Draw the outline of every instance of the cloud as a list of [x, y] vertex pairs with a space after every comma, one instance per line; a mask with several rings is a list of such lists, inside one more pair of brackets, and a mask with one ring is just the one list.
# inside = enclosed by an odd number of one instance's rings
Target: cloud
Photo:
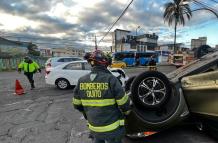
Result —
[[39, 31], [41, 32], [45, 31], [46, 34], [48, 31], [55, 32], [59, 31], [66, 32], [72, 28], [75, 28], [75, 25], [67, 22], [63, 19], [52, 17], [49, 16], [45, 14], [42, 14], [42, 11], [45, 11], [50, 9], [53, 3], [56, 3], [61, 0], [55, 0], [50, 3], [46, 0], [35, 0], [21, 1], [13, 3], [9, 3], [9, 1], [3, 0], [4, 1], [0, 1], [0, 4], [1, 10], [7, 13], [10, 13], [17, 16], [24, 17], [28, 19], [36, 22], [40, 22], [42, 26], [40, 27], [43, 28]]
[[[111, 1], [107, 0], [93, 0], [90, 2], [83, 0], [25, 0], [0, 0], [0, 12], [20, 17], [28, 20], [26, 21], [37, 23], [37, 26], [33, 26], [28, 24], [22, 25], [14, 31], [17, 35], [28, 35], [25, 37], [36, 37], [43, 41], [52, 42], [60, 40], [59, 43], [67, 43], [62, 39], [72, 39], [70, 43], [83, 46], [93, 42], [89, 40], [89, 42], [86, 41], [87, 37], [93, 38], [94, 33], [103, 37], [103, 33], [107, 32], [108, 27], [119, 17], [121, 13], [130, 1], [131, 0], [115, 0]], [[169, 0], [161, 0], [163, 1], [155, 0], [150, 1], [142, 0], [138, 0], [133, 2], [125, 14], [114, 27], [111, 32], [116, 28], [129, 30], [135, 32], [136, 28], [140, 25], [139, 33], [155, 33], [160, 34], [160, 40], [168, 40], [172, 41], [173, 37], [173, 27], [169, 27], [163, 20], [164, 4]], [[206, 11], [193, 13], [193, 16], [190, 21], [187, 21], [185, 27], [178, 26], [178, 37], [182, 36], [189, 28], [193, 28], [200, 23], [204, 23], [209, 20], [214, 19], [214, 16]], [[110, 34], [106, 37], [104, 42], [108, 42], [112, 37]], [[0, 16], [0, 28], [3, 27], [4, 24]], [[214, 8], [218, 9], [218, 5], [214, 5]], [[7, 31], [7, 29], [0, 29], [2, 30]], [[199, 26], [205, 26], [204, 24]], [[55, 39], [51, 39], [52, 36]]]
[[91, 31], [97, 29], [104, 30], [115, 21], [115, 20], [120, 14], [123, 10], [123, 8], [118, 6], [117, 7], [117, 3], [112, 1], [102, 1], [102, 2], [97, 4], [95, 7], [96, 8], [87, 8], [85, 9], [80, 13], [79, 22], [82, 25], [81, 28], [86, 31], [90, 30]]

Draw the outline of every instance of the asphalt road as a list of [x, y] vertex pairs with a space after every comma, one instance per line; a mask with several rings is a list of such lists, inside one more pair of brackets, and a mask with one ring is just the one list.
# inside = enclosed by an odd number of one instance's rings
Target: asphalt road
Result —
[[[72, 89], [63, 91], [59, 90], [53, 86], [46, 85], [44, 79], [44, 74], [37, 73], [35, 76], [36, 86], [36, 90], [31, 90], [27, 80], [23, 74], [19, 74], [16, 72], [1, 72], [0, 75], [0, 143], [75, 143], [92, 143], [88, 136], [89, 133], [86, 126], [86, 122], [80, 113], [72, 108], [71, 101], [72, 95]], [[134, 139], [125, 138], [123, 142], [126, 143], [148, 143], [152, 142], [167, 143], [213, 143], [218, 142], [208, 135], [206, 133], [198, 131], [194, 126], [190, 125], [186, 126], [179, 126], [146, 138]], [[14, 93], [16, 78], [20, 81], [24, 88], [26, 93], [22, 96], [15, 96]], [[125, 69], [128, 76], [134, 76], [148, 69], [140, 66], [139, 68], [129, 68]], [[165, 73], [175, 70], [175, 67], [171, 66], [161, 66], [157, 69]]]

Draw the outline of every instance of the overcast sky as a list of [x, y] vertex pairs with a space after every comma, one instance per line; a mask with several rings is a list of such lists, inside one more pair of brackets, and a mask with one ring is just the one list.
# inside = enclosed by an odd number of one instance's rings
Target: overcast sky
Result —
[[[119, 16], [131, 0], [0, 0], [0, 35], [6, 38], [23, 41], [31, 41], [34, 43], [38, 43], [39, 47], [55, 47], [74, 46], [82, 48], [93, 46], [94, 34], [96, 34], [99, 41], [103, 35], [107, 30], [107, 29]], [[139, 34], [148, 33], [156, 33], [159, 37], [158, 43], [172, 43], [174, 34], [173, 32], [174, 28], [169, 26], [163, 21], [164, 4], [171, 0], [134, 0], [127, 12], [114, 27], [112, 31], [117, 28], [132, 31], [135, 33], [137, 26], [141, 27], [138, 31]], [[209, 45], [214, 46], [218, 44], [217, 36], [218, 30], [218, 19], [213, 15], [206, 11], [197, 11], [199, 12], [194, 12], [191, 20], [186, 22], [186, 26], [178, 26], [178, 38], [177, 42], [181, 42], [190, 47], [190, 42], [192, 38], [197, 38], [203, 36], [207, 36]], [[218, 9], [218, 4], [210, 0], [200, 0], [206, 3], [215, 9]], [[102, 42], [99, 46], [111, 46], [110, 35], [106, 37], [106, 41]], [[195, 10], [196, 6], [191, 2], [191, 8]]]

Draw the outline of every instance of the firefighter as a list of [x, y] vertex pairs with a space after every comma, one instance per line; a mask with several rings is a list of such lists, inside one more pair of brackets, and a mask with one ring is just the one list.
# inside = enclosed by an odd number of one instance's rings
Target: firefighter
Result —
[[30, 57], [26, 56], [22, 62], [18, 65], [18, 71], [20, 74], [22, 70], [24, 71], [24, 75], [28, 78], [29, 81], [31, 86], [31, 90], [35, 88], [33, 76], [35, 72], [36, 73], [38, 70], [41, 74], [41, 70], [38, 64], [31, 59]]
[[121, 85], [117, 78], [110, 73], [107, 68], [110, 61], [106, 55], [102, 51], [98, 50], [88, 55], [88, 53], [85, 58], [92, 65], [92, 69], [90, 73], [80, 78], [77, 85], [74, 90], [73, 104], [76, 109], [83, 113], [84, 117], [86, 118], [88, 123], [88, 127], [93, 138], [94, 143], [120, 143], [125, 134], [124, 121], [125, 116], [130, 113], [130, 100]]

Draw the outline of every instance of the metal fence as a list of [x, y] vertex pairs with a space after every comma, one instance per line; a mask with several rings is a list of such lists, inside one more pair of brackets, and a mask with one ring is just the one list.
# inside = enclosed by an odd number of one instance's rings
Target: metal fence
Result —
[[[16, 70], [19, 64], [23, 59], [24, 58], [15, 58], [1, 59], [0, 57], [0, 71], [5, 71]], [[43, 68], [45, 63], [47, 59], [48, 58], [36, 57], [31, 58], [41, 66], [39, 67], [42, 67]]]

